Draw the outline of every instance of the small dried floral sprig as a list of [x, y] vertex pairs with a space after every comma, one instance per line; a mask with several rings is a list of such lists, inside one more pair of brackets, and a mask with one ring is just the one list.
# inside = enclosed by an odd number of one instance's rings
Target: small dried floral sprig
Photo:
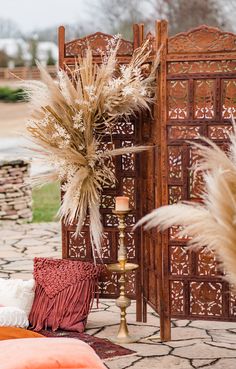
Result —
[[146, 230], [157, 226], [159, 230], [165, 230], [172, 226], [182, 226], [178, 236], [182, 237], [189, 236], [189, 245], [196, 248], [200, 248], [205, 247], [216, 254], [222, 265], [222, 269], [226, 272], [226, 279], [236, 287], [236, 136], [235, 123], [233, 119], [233, 124], [234, 128], [233, 133], [229, 134], [230, 144], [228, 155], [213, 142], [206, 138], [202, 138], [206, 145], [196, 143], [192, 143], [193, 147], [198, 150], [200, 159], [194, 167], [195, 173], [201, 171], [203, 175], [204, 185], [201, 196], [202, 204], [191, 202], [181, 202], [176, 204], [164, 206], [154, 210], [142, 218], [135, 227], [145, 224]]
[[99, 212], [101, 193], [104, 186], [108, 186], [116, 181], [115, 175], [108, 165], [108, 158], [118, 155], [133, 153], [147, 149], [145, 146], [129, 147], [107, 150], [101, 144], [104, 136], [109, 134], [112, 142], [112, 133], [121, 118], [129, 120], [130, 116], [144, 109], [149, 109], [149, 103], [153, 101], [156, 61], [150, 74], [146, 78], [142, 72], [142, 66], [147, 60], [150, 53], [147, 42], [140, 48], [136, 50], [129, 64], [124, 66], [118, 67], [116, 55], [120, 45], [120, 38], [115, 38], [112, 42], [111, 48], [102, 56], [103, 62], [99, 65], [93, 63], [92, 51], [88, 49], [86, 55], [78, 58], [75, 69], [65, 71], [59, 70], [56, 84], [43, 66], [38, 63], [42, 82], [30, 81], [24, 83], [24, 87], [27, 91], [33, 108], [33, 114], [28, 126], [28, 131], [36, 144], [41, 148], [35, 152], [42, 154], [47, 161], [54, 166], [55, 172], [42, 177], [44, 181], [55, 180], [56, 176], [63, 184], [64, 196], [59, 213], [66, 223], [77, 221], [76, 235], [80, 232], [88, 212], [90, 216], [90, 231], [92, 248], [101, 256], [102, 225]]

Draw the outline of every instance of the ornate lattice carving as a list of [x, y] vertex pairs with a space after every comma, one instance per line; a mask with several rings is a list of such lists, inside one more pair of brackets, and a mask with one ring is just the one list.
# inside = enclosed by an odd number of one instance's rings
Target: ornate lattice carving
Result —
[[168, 84], [168, 113], [169, 119], [186, 119], [188, 116], [188, 104], [187, 106], [188, 98], [188, 81], [176, 80], [174, 81], [169, 81]]
[[207, 251], [207, 250], [203, 248], [202, 250], [196, 252], [197, 268], [197, 274], [201, 275], [202, 276], [213, 276], [219, 274], [219, 272], [217, 268], [217, 262], [213, 253], [214, 252]]
[[184, 283], [180, 281], [171, 281], [170, 284], [170, 300], [171, 314], [176, 315], [180, 315], [184, 314]]
[[214, 317], [222, 315], [222, 283], [210, 282], [190, 282], [190, 311], [192, 315], [207, 316], [215, 316]]
[[169, 168], [169, 178], [171, 182], [176, 181], [174, 182], [178, 182], [182, 180], [183, 176], [183, 172], [182, 168], [183, 168], [182, 156], [182, 152], [181, 147], [175, 146], [171, 146], [168, 148]]
[[122, 179], [122, 183], [123, 193], [124, 195], [129, 197], [130, 201], [130, 208], [133, 209], [134, 209], [135, 203], [135, 178], [131, 177], [125, 177]]
[[87, 252], [87, 241], [88, 241], [86, 232], [84, 231], [82, 231], [75, 239], [75, 235], [74, 232], [69, 231], [67, 235], [69, 242], [69, 257], [72, 258], [86, 259], [88, 257]]
[[176, 241], [182, 243], [188, 240], [189, 239], [187, 235], [180, 236], [178, 233], [183, 229], [181, 226], [172, 226], [169, 231], [169, 237], [171, 241]]
[[198, 139], [202, 134], [202, 127], [196, 126], [179, 126], [181, 125], [175, 126], [174, 125], [168, 128], [168, 137], [169, 139], [174, 141], [177, 140], [185, 140]]
[[103, 194], [101, 198], [101, 207], [105, 209], [114, 209], [115, 205], [115, 200], [114, 196], [110, 195], [105, 195]]
[[134, 122], [120, 121], [114, 129], [114, 135], [124, 135], [131, 136], [135, 133], [135, 129]]
[[110, 214], [104, 214], [104, 223], [106, 227], [117, 227], [118, 225], [118, 220], [116, 215]]
[[117, 281], [118, 279], [117, 274], [113, 273], [109, 273], [109, 274], [104, 275], [102, 280], [100, 283], [100, 294], [104, 296], [105, 297], [109, 297], [116, 296], [118, 293], [118, 285]]
[[183, 187], [181, 186], [169, 186], [169, 204], [177, 203], [183, 199]]
[[194, 165], [198, 162], [199, 158], [199, 156], [196, 151], [195, 149], [190, 148], [189, 151], [189, 157], [188, 176], [189, 193], [188, 195], [189, 199], [199, 199], [200, 197], [201, 191], [203, 187], [204, 183], [202, 175], [200, 172], [195, 173], [193, 169]]
[[126, 293], [130, 295], [135, 290], [136, 278], [136, 272], [130, 272], [132, 273], [128, 273], [127, 276]]
[[[72, 56], [84, 55], [89, 46], [91, 48], [94, 56], [100, 56], [101, 52], [105, 52], [110, 41], [113, 37], [111, 35], [99, 32], [94, 33], [83, 38], [74, 40], [69, 42], [65, 44], [65, 56]], [[120, 47], [118, 51], [118, 55], [126, 55], [131, 56], [133, 52], [133, 43], [126, 40], [121, 40]]]
[[203, 79], [202, 80], [198, 80], [194, 81], [194, 119], [213, 119], [215, 111], [214, 112], [215, 96], [215, 80]]
[[[135, 166], [135, 158], [134, 154], [130, 154], [130, 153], [121, 156], [121, 167], [122, 171], [129, 172], [134, 172]], [[132, 141], [126, 140], [124, 141], [122, 141], [122, 147], [128, 147], [133, 146], [132, 143]]]
[[[236, 295], [232, 293], [231, 292], [230, 299], [230, 315], [231, 317], [235, 317], [236, 315]], [[231, 289], [234, 290], [235, 286], [232, 286]]]
[[199, 27], [184, 33], [180, 33], [175, 36], [171, 37], [168, 41], [168, 53], [184, 53], [209, 52], [223, 52], [227, 51], [231, 52], [236, 50], [236, 37], [233, 33], [223, 32], [216, 28], [205, 26], [201, 26]]
[[125, 237], [125, 241], [127, 249], [127, 256], [129, 260], [135, 260], [136, 256], [135, 243], [134, 232], [131, 232], [133, 231], [127, 229], [126, 235]]
[[215, 73], [236, 72], [236, 61], [234, 60], [208, 60], [204, 61], [200, 60], [202, 61], [188, 61], [176, 62], [172, 62], [168, 64], [168, 73], [171, 74], [178, 74], [197, 73], [195, 74], [204, 73], [211, 73], [211, 72]]
[[112, 243], [113, 245], [112, 238], [112, 234], [109, 232], [104, 232], [103, 234], [102, 251], [102, 258], [104, 262], [105, 263], [110, 260], [111, 260], [112, 256]]
[[229, 80], [224, 80], [223, 83], [223, 99], [222, 116], [225, 120], [227, 117], [227, 119], [231, 118], [231, 114], [232, 115], [234, 116], [236, 111], [236, 97], [235, 99], [236, 93], [236, 79], [231, 79]]
[[232, 125], [216, 125], [214, 126], [212, 125], [208, 127], [208, 135], [211, 140], [221, 140], [225, 141], [228, 140], [228, 135], [232, 130]]
[[[218, 60], [212, 59], [204, 60], [207, 52], [219, 52], [223, 50], [236, 51], [236, 36], [211, 28], [203, 26], [189, 32], [177, 35], [168, 40], [167, 69], [166, 83], [167, 105], [167, 114], [166, 125], [167, 139], [161, 150], [165, 150], [167, 145], [167, 168], [166, 183], [168, 187], [168, 203], [172, 204], [181, 200], [200, 201], [200, 196], [204, 183], [201, 173], [194, 174], [192, 167], [199, 159], [196, 150], [190, 147], [186, 140], [197, 140], [202, 136], [207, 136], [216, 142], [223, 150], [227, 151], [228, 132], [232, 129], [230, 122], [231, 114], [236, 114], [236, 58], [221, 61], [218, 54]], [[200, 318], [218, 317], [222, 319], [228, 318], [236, 315], [233, 311], [235, 300], [228, 292], [229, 288], [225, 282], [220, 280], [222, 274], [219, 270], [217, 262], [213, 254], [203, 249], [197, 252], [188, 253], [185, 247], [188, 237], [180, 237], [176, 234], [182, 228], [175, 226], [170, 229], [168, 238], [169, 262], [166, 271], [170, 275], [171, 316], [182, 316]], [[194, 60], [188, 60], [189, 53], [195, 53]], [[199, 51], [203, 60], [196, 60]], [[173, 281], [174, 276], [178, 276], [178, 281]], [[166, 204], [166, 194], [162, 192]], [[185, 292], [181, 294], [181, 287]]]
[[177, 246], [173, 246], [171, 247], [170, 248], [170, 271], [172, 275], [188, 275], [190, 272], [189, 258], [189, 254], [186, 248], [187, 247]]

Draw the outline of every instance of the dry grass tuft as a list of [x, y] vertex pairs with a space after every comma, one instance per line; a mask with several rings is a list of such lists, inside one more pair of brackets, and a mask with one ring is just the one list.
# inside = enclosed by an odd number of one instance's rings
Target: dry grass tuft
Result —
[[[28, 126], [28, 132], [39, 148], [36, 153], [52, 164], [56, 172], [45, 176], [42, 180], [47, 181], [58, 179], [64, 183], [63, 188], [65, 193], [59, 214], [68, 224], [77, 221], [77, 235], [80, 231], [88, 212], [90, 216], [90, 231], [93, 248], [100, 256], [102, 233], [102, 227], [99, 210], [101, 193], [104, 186], [108, 186], [115, 182], [116, 178], [108, 164], [110, 157], [124, 154], [128, 152], [134, 153], [146, 149], [146, 147], [135, 147], [106, 150], [102, 144], [104, 136], [110, 135], [112, 141], [113, 132], [120, 119], [128, 121], [131, 116], [144, 109], [149, 109], [149, 103], [153, 101], [156, 62], [150, 75], [145, 77], [142, 71], [143, 65], [147, 60], [150, 53], [147, 41], [141, 48], [137, 49], [128, 65], [118, 67], [116, 56], [121, 41], [116, 37], [111, 42], [100, 66], [93, 63], [92, 51], [88, 49], [85, 57], [79, 57], [74, 70], [58, 71], [57, 83], [53, 80], [42, 65], [38, 64], [41, 74], [42, 82], [31, 81], [24, 83], [24, 87], [27, 91], [33, 108], [33, 114]], [[37, 182], [42, 179], [36, 178]]]
[[179, 225], [183, 226], [179, 234], [181, 236], [187, 235], [191, 237], [188, 245], [199, 248], [205, 246], [209, 249], [215, 252], [222, 264], [222, 268], [227, 272], [226, 278], [235, 285], [236, 283], [236, 141], [235, 122], [233, 133], [229, 135], [230, 141], [230, 145], [229, 156], [216, 145], [208, 139], [203, 138], [203, 141], [209, 145], [207, 146], [195, 143], [193, 145], [198, 151], [201, 158], [195, 167], [195, 171], [202, 171], [205, 184], [201, 197], [202, 197], [202, 204], [195, 204], [192, 202], [186, 202], [160, 207], [144, 217], [137, 223], [136, 227], [145, 223], [145, 228], [148, 229], [155, 227], [163, 231], [174, 225]]

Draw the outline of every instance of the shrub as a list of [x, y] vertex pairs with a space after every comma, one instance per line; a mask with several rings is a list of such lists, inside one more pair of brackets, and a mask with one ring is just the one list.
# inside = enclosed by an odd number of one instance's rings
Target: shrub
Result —
[[23, 89], [17, 88], [19, 89], [13, 89], [9, 87], [0, 87], [0, 101], [9, 102], [25, 101], [26, 99], [26, 97]]

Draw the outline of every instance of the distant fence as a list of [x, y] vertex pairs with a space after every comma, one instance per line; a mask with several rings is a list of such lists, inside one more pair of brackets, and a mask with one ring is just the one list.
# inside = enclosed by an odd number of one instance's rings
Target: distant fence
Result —
[[[0, 68], [0, 79], [5, 80], [13, 80], [17, 78], [24, 79], [40, 79], [40, 73], [37, 67], [17, 67], [13, 68]], [[48, 66], [47, 69], [51, 76], [55, 77], [57, 69], [57, 67], [55, 66]]]

